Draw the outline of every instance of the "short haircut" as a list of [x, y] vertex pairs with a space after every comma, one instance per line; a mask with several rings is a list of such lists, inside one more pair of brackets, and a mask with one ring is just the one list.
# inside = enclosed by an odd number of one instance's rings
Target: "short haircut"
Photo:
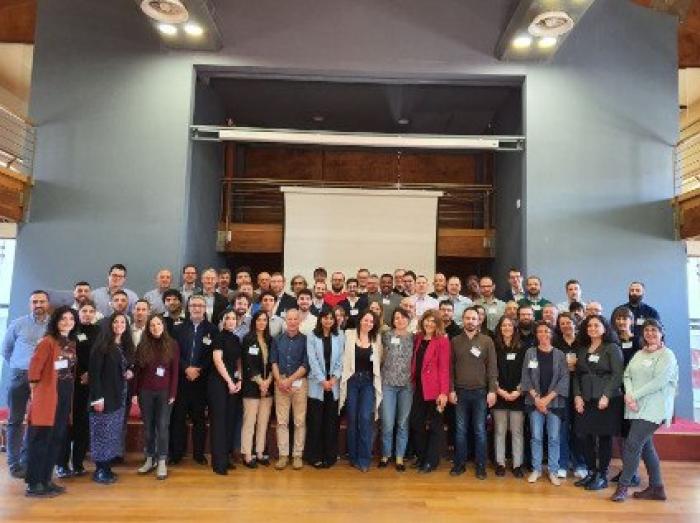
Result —
[[277, 296], [272, 292], [273, 291], [267, 290], [265, 291], [264, 291], [260, 294], [259, 299], [261, 302], [264, 297], [268, 296], [272, 297], [275, 301], [277, 300]]
[[122, 295], [128, 299], [128, 297], [127, 293], [123, 290], [118, 290], [111, 294], [113, 299], [115, 297], [113, 296]]
[[227, 268], [222, 268], [221, 270], [220, 268], [218, 272], [220, 276], [223, 275], [227, 274], [229, 275], [231, 274], [231, 270]]
[[355, 278], [348, 278], [346, 282], [346, 286], [348, 286], [352, 283], [359, 284], [358, 280]]
[[382, 275], [381, 273], [380, 279], [383, 278], [391, 278], [393, 282], [393, 275], [389, 273], [383, 273]]
[[584, 305], [578, 301], [574, 301], [569, 304], [569, 312], [572, 312], [578, 310], [584, 310]]
[[90, 283], [89, 283], [85, 281], [79, 281], [74, 284], [74, 288], [81, 286], [86, 286], [90, 287], [91, 286]]
[[623, 306], [619, 306], [613, 311], [611, 321], [614, 324], [618, 317], [625, 317], [634, 320], [633, 312], [627, 307]]
[[39, 289], [32, 291], [30, 294], [30, 296], [39, 294], [43, 294], [46, 298], [48, 301], [50, 298], [48, 292], [44, 290]]
[[307, 288], [304, 288], [299, 291], [297, 295], [297, 298], [303, 295], [305, 295], [313, 299], [313, 294], [311, 290]]
[[196, 271], [198, 271], [197, 266], [194, 264], [185, 264], [182, 269], [182, 270], [183, 275], [188, 268], [192, 268]]
[[146, 304], [148, 309], [150, 310], [151, 306], [150, 302], [147, 300], [143, 298], [139, 298], [134, 304], [135, 305], [139, 303], [144, 303]]
[[645, 288], [645, 286], [643, 282], [639, 281], [632, 281], [628, 286], [628, 287], [633, 285], [635, 284], [640, 285], [644, 290]]
[[111, 274], [113, 270], [117, 269], [123, 271], [125, 275], [127, 274], [127, 270], [126, 266], [120, 263], [116, 263], [118, 264], [114, 264], [108, 269], [108, 274]]
[[96, 306], [93, 300], [87, 299], [78, 307], [78, 311], [82, 309], [87, 306], [89, 306], [93, 308], [94, 309], [96, 309]]
[[250, 267], [248, 266], [239, 266], [235, 271], [236, 276], [241, 273], [247, 273], [247, 274], [252, 276], [252, 271]]
[[364, 268], [359, 268], [357, 272], [358, 274], [362, 272], [365, 272], [369, 274], [370, 271], [368, 269]]
[[201, 276], [203, 276], [208, 273], [213, 273], [218, 279], [218, 274], [217, 270], [212, 267], [208, 267], [202, 271]]
[[542, 281], [540, 277], [535, 275], [529, 275], [528, 277], [527, 275], [526, 281], [533, 280], [533, 279], [538, 281], [538, 283], [542, 284]]
[[445, 306], [449, 306], [450, 307], [454, 310], [454, 305], [451, 300], [446, 299], [439, 302], [439, 307]]
[[574, 279], [569, 279], [565, 284], [565, 289], [568, 289], [568, 286], [574, 284], [580, 285], [580, 283], [578, 280]]
[[406, 270], [403, 276], [410, 276], [414, 281], [416, 278], [416, 274], [414, 271], [410, 270]]
[[314, 279], [317, 275], [320, 275], [324, 277], [325, 279], [327, 276], [327, 270], [323, 267], [317, 267], [313, 272]]
[[237, 300], [241, 299], [245, 299], [250, 306], [251, 301], [251, 297], [246, 294], [241, 292], [236, 292], [233, 296], [232, 300], [231, 300], [234, 304]]
[[171, 288], [164, 291], [164, 292], [162, 296], [163, 301], [164, 301], [169, 297], [175, 297], [181, 302], [183, 301], [181, 292], [177, 289]]

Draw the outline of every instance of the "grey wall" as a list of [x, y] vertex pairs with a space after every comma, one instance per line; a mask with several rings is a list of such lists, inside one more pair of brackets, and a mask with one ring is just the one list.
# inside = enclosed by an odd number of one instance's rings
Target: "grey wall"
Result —
[[[141, 18], [133, 1], [43, 0], [39, 4], [31, 116], [40, 126], [32, 218], [20, 231], [13, 289], [12, 315], [23, 310], [30, 287], [59, 285], [81, 277], [100, 281], [110, 261], [123, 260], [129, 265], [131, 286], [145, 290], [158, 264], [180, 264], [186, 255], [200, 250], [184, 224], [192, 196], [211, 193], [211, 178], [197, 189], [190, 181], [188, 166], [210, 165], [207, 153], [190, 152], [186, 130], [192, 114], [192, 65], [275, 74], [295, 72], [325, 77], [332, 75], [461, 80], [481, 75], [526, 76], [526, 129], [527, 137], [524, 233], [527, 240], [523, 265], [544, 277], [546, 295], [556, 300], [563, 298], [562, 282], [573, 274], [582, 280], [587, 298], [600, 298], [608, 309], [625, 299], [626, 282], [635, 277], [646, 280], [650, 302], [658, 306], [669, 327], [669, 339], [683, 367], [679, 414], [691, 416], [691, 398], [684, 260], [681, 245], [673, 241], [671, 213], [666, 202], [671, 193], [671, 155], [677, 132], [677, 88], [675, 20], [618, 0], [598, 0], [550, 65], [530, 66], [498, 63], [491, 53], [514, 1], [446, 0], [440, 10], [421, 0], [341, 0], [284, 2], [272, 1], [216, 0], [226, 47], [222, 53], [195, 55], [165, 52]], [[203, 227], [211, 215], [195, 218]]]

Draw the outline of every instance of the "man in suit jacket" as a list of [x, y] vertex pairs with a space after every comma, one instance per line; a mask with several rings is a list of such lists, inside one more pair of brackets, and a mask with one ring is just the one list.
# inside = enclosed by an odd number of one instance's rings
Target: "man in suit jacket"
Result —
[[276, 272], [272, 274], [270, 281], [270, 289], [275, 294], [277, 301], [274, 311], [274, 315], [281, 316], [289, 309], [297, 307], [297, 301], [295, 297], [289, 294], [284, 291], [285, 283], [285, 278], [281, 273]]
[[202, 274], [201, 278], [202, 286], [202, 290], [200, 295], [204, 297], [206, 305], [206, 319], [216, 326], [229, 305], [228, 299], [215, 290], [218, 283], [218, 274], [216, 270], [212, 268], [207, 268]]

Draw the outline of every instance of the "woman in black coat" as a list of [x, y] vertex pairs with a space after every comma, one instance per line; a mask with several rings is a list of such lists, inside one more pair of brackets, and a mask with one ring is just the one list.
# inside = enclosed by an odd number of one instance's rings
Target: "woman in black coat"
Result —
[[110, 463], [116, 456], [123, 455], [122, 442], [122, 433], [127, 390], [127, 381], [133, 377], [133, 371], [129, 369], [128, 356], [135, 352], [126, 314], [114, 313], [109, 318], [94, 347], [90, 358], [89, 371], [90, 407], [91, 405], [90, 420], [91, 454], [97, 467], [92, 479], [99, 483], [107, 484], [115, 482], [118, 477], [111, 471]]

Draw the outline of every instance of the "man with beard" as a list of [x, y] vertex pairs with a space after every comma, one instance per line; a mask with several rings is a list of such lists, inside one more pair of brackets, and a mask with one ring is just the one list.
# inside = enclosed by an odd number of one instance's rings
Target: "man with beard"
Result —
[[466, 297], [470, 299], [473, 302], [480, 298], [480, 294], [479, 279], [477, 276], [472, 274], [467, 277], [466, 282]]
[[162, 314], [165, 312], [165, 308], [162, 297], [163, 293], [171, 287], [172, 279], [172, 272], [168, 269], [160, 269], [155, 278], [156, 288], [153, 289], [145, 293], [143, 297], [150, 305], [150, 310], [155, 314]]
[[232, 279], [232, 275], [230, 269], [226, 268], [218, 270], [219, 278], [218, 282], [217, 291], [223, 296], [230, 302], [232, 301], [235, 294], [234, 290], [230, 288]]
[[271, 276], [269, 272], [263, 271], [258, 274], [257, 279], [257, 283], [258, 287], [255, 291], [255, 298], [259, 300], [262, 293], [270, 290], [270, 286]]
[[447, 288], [447, 279], [443, 273], [437, 273], [434, 275], [433, 286], [433, 292], [429, 293], [430, 297], [437, 299], [439, 302], [444, 300], [448, 298]]
[[201, 289], [197, 287], [198, 270], [196, 266], [192, 264], [188, 264], [183, 267], [182, 276], [182, 286], [179, 290], [184, 304], [187, 301], [191, 295], [201, 293]]
[[306, 336], [310, 335], [316, 326], [317, 322], [317, 318], [310, 310], [312, 303], [312, 292], [308, 289], [302, 289], [297, 297], [298, 310], [299, 314], [299, 331]]
[[185, 315], [182, 304], [182, 296], [179, 290], [171, 288], [167, 290], [163, 293], [163, 300], [165, 308], [165, 312], [163, 316], [166, 328], [172, 338], [174, 327], [182, 323], [185, 318]]
[[520, 336], [521, 349], [524, 350], [536, 345], [535, 324], [535, 318], [533, 309], [531, 305], [525, 304], [518, 307], [518, 329]]
[[369, 270], [365, 268], [362, 268], [357, 271], [357, 276], [356, 276], [358, 283], [358, 294], [365, 294], [368, 292], [367, 285], [370, 274]]
[[327, 286], [325, 281], [315, 281], [313, 289], [312, 303], [310, 309], [311, 313], [315, 316], [319, 316], [324, 306], [327, 308], [329, 307], [325, 304], [324, 297], [327, 291]]
[[233, 310], [236, 316], [236, 327], [233, 333], [242, 341], [244, 337], [248, 334], [250, 328], [251, 316], [249, 312], [251, 300], [249, 296], [242, 291], [238, 291], [234, 296], [232, 304]]
[[332, 273], [331, 278], [331, 290], [325, 294], [324, 299], [325, 303], [330, 307], [333, 308], [346, 298], [347, 296], [346, 292], [344, 292], [345, 284], [345, 275], [341, 272], [337, 271]]
[[204, 298], [206, 305], [206, 318], [214, 325], [218, 325], [220, 320], [229, 304], [228, 300], [216, 291], [216, 287], [218, 282], [218, 274], [214, 268], [207, 268], [202, 273], [201, 277], [202, 289], [201, 294]]
[[439, 305], [439, 311], [445, 330], [445, 332], [451, 340], [462, 333], [462, 329], [453, 321], [454, 307], [450, 300], [442, 300]]
[[7, 430], [7, 454], [8, 468], [11, 476], [17, 478], [24, 478], [26, 472], [27, 452], [23, 425], [28, 402], [30, 398], [30, 386], [28, 378], [29, 364], [39, 341], [44, 335], [49, 319], [48, 309], [49, 305], [49, 296], [44, 290], [37, 290], [32, 293], [29, 301], [30, 313], [14, 320], [7, 329], [3, 343], [3, 351], [4, 363], [10, 367], [10, 381], [7, 396], [9, 411]]
[[296, 297], [293, 296], [285, 292], [285, 278], [279, 271], [272, 274], [270, 282], [270, 289], [276, 297], [276, 305], [274, 314], [281, 317], [287, 310], [296, 307]]
[[505, 312], [505, 303], [495, 297], [495, 285], [491, 276], [483, 276], [479, 282], [481, 297], [475, 300], [474, 304], [483, 306], [486, 314], [486, 326], [490, 331], [494, 331], [498, 322]]
[[463, 326], [464, 332], [451, 341], [451, 377], [453, 382], [451, 387], [450, 400], [455, 406], [456, 415], [454, 464], [449, 475], [458, 476], [465, 472], [465, 464], [467, 456], [467, 435], [469, 425], [474, 429], [476, 477], [481, 480], [486, 479], [486, 423], [487, 407], [492, 408], [496, 401], [498, 371], [495, 347], [491, 338], [479, 332], [479, 317], [476, 309], [470, 307], [463, 313]]
[[379, 286], [379, 276], [373, 273], [369, 275], [367, 282], [367, 297], [368, 303], [375, 302], [373, 301], [379, 302], [380, 295]]
[[379, 292], [377, 297], [369, 300], [372, 301], [376, 301], [381, 304], [384, 310], [384, 322], [387, 326], [391, 326], [391, 321], [394, 310], [400, 306], [402, 296], [393, 291], [393, 279], [392, 275], [388, 273], [381, 274], [379, 281]]
[[359, 295], [358, 290], [358, 283], [356, 279], [350, 278], [347, 282], [347, 295], [345, 299], [338, 304], [340, 306], [345, 310], [347, 319], [346, 328], [347, 329], [355, 328], [357, 324], [357, 319], [362, 311], [364, 311], [369, 305], [367, 301], [366, 295]]
[[398, 268], [395, 269], [393, 278], [394, 280], [394, 285], [393, 292], [401, 296], [406, 296], [404, 289], [403, 278], [405, 274], [405, 269]]
[[547, 303], [543, 308], [542, 314], [542, 318], [551, 328], [554, 331], [556, 327], [557, 319], [559, 312], [557, 307], [552, 303]]
[[[92, 302], [92, 298], [91, 287], [89, 283], [85, 281], [80, 281], [75, 284], [73, 293], [74, 301], [71, 307], [77, 313], [84, 304], [88, 302]], [[95, 310], [95, 314], [93, 316], [93, 323], [97, 323], [103, 318], [102, 314]]]
[[538, 321], [542, 320], [542, 308], [551, 301], [541, 297], [541, 280], [538, 276], [530, 275], [526, 281], [526, 296], [517, 303], [521, 306], [524, 305], [530, 305], [535, 315], [535, 320]]
[[271, 291], [264, 291], [260, 297], [260, 309], [267, 313], [269, 321], [268, 325], [271, 337], [274, 338], [282, 332], [284, 328], [284, 321], [281, 317], [274, 314], [274, 310], [276, 305], [276, 299], [275, 294]]

